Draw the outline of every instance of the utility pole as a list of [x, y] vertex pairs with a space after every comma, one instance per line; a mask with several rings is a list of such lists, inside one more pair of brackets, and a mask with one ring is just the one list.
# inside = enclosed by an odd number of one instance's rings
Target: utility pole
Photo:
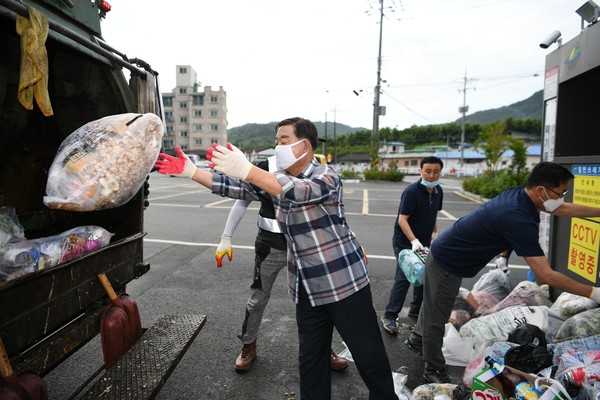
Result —
[[379, 44], [377, 64], [377, 80], [374, 92], [373, 115], [373, 125], [371, 143], [371, 147], [375, 146], [374, 145], [374, 140], [377, 136], [378, 139], [379, 129], [379, 117], [381, 109], [380, 104], [381, 73], [381, 67], [382, 59], [381, 61], [382, 45], [382, 36], [383, 12], [384, 0], [379, 0], [380, 6], [380, 19]]
[[326, 152], [327, 134], [327, 112], [325, 112], [325, 118], [324, 137], [324, 141], [322, 144], [322, 153], [325, 157], [327, 155]]
[[459, 109], [459, 113], [462, 113], [461, 134], [461, 147], [460, 166], [463, 167], [464, 163], [464, 152], [465, 136], [465, 132], [466, 114], [470, 108], [466, 104], [467, 79], [467, 71], [465, 67], [465, 75], [463, 81], [463, 89], [458, 91], [463, 91], [463, 105]]
[[334, 112], [333, 131], [333, 142], [334, 148], [333, 159], [333, 163], [336, 164], [337, 162], [337, 152], [336, 133], [336, 107], [334, 104]]

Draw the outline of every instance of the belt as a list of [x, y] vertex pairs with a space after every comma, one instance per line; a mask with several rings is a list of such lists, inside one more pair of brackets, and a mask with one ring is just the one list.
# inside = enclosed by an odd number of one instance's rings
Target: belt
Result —
[[263, 217], [259, 215], [257, 224], [259, 228], [274, 233], [282, 233], [281, 229], [277, 221], [278, 220]]

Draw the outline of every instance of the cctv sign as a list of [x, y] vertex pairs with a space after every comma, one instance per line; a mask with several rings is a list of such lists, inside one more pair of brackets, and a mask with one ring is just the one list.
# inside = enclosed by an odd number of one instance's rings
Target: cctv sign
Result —
[[[568, 269], [578, 275], [595, 284], [598, 276], [598, 263], [600, 236], [600, 218], [573, 218], [571, 222], [570, 241], [568, 259]], [[579, 164], [572, 167], [572, 172], [575, 176], [574, 183], [574, 188], [573, 203], [595, 207], [600, 207], [600, 164]]]

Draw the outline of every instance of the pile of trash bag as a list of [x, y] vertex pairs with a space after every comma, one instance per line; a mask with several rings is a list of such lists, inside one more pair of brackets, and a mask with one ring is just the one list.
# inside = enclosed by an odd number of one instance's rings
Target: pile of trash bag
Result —
[[484, 359], [489, 356], [505, 365], [530, 375], [532, 382], [542, 396], [551, 400], [600, 400], [600, 370], [600, 308], [598, 303], [585, 297], [562, 292], [553, 303], [550, 299], [548, 286], [525, 280], [513, 286], [508, 274], [499, 269], [492, 269], [481, 276], [471, 290], [461, 288], [455, 301], [451, 316], [447, 324], [442, 348], [447, 364], [465, 367], [462, 379], [459, 385], [439, 384], [420, 385], [411, 392], [410, 400], [470, 400], [473, 379], [489, 367]]
[[8, 239], [0, 243], [0, 284], [46, 268], [53, 267], [76, 259], [108, 245], [113, 234], [101, 227], [92, 225], [79, 226], [55, 235], [33, 239], [27, 239], [24, 234], [24, 230], [17, 218], [14, 208], [8, 207], [0, 207], [0, 238]]

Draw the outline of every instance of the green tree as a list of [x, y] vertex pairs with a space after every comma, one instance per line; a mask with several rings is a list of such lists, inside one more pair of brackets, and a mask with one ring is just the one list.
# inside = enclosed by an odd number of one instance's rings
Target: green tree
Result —
[[493, 174], [497, 169], [501, 157], [504, 151], [508, 148], [508, 144], [510, 137], [507, 133], [507, 128], [504, 122], [497, 121], [488, 123], [484, 126], [479, 138], [475, 144], [482, 151], [486, 157], [486, 163], [490, 172]]

